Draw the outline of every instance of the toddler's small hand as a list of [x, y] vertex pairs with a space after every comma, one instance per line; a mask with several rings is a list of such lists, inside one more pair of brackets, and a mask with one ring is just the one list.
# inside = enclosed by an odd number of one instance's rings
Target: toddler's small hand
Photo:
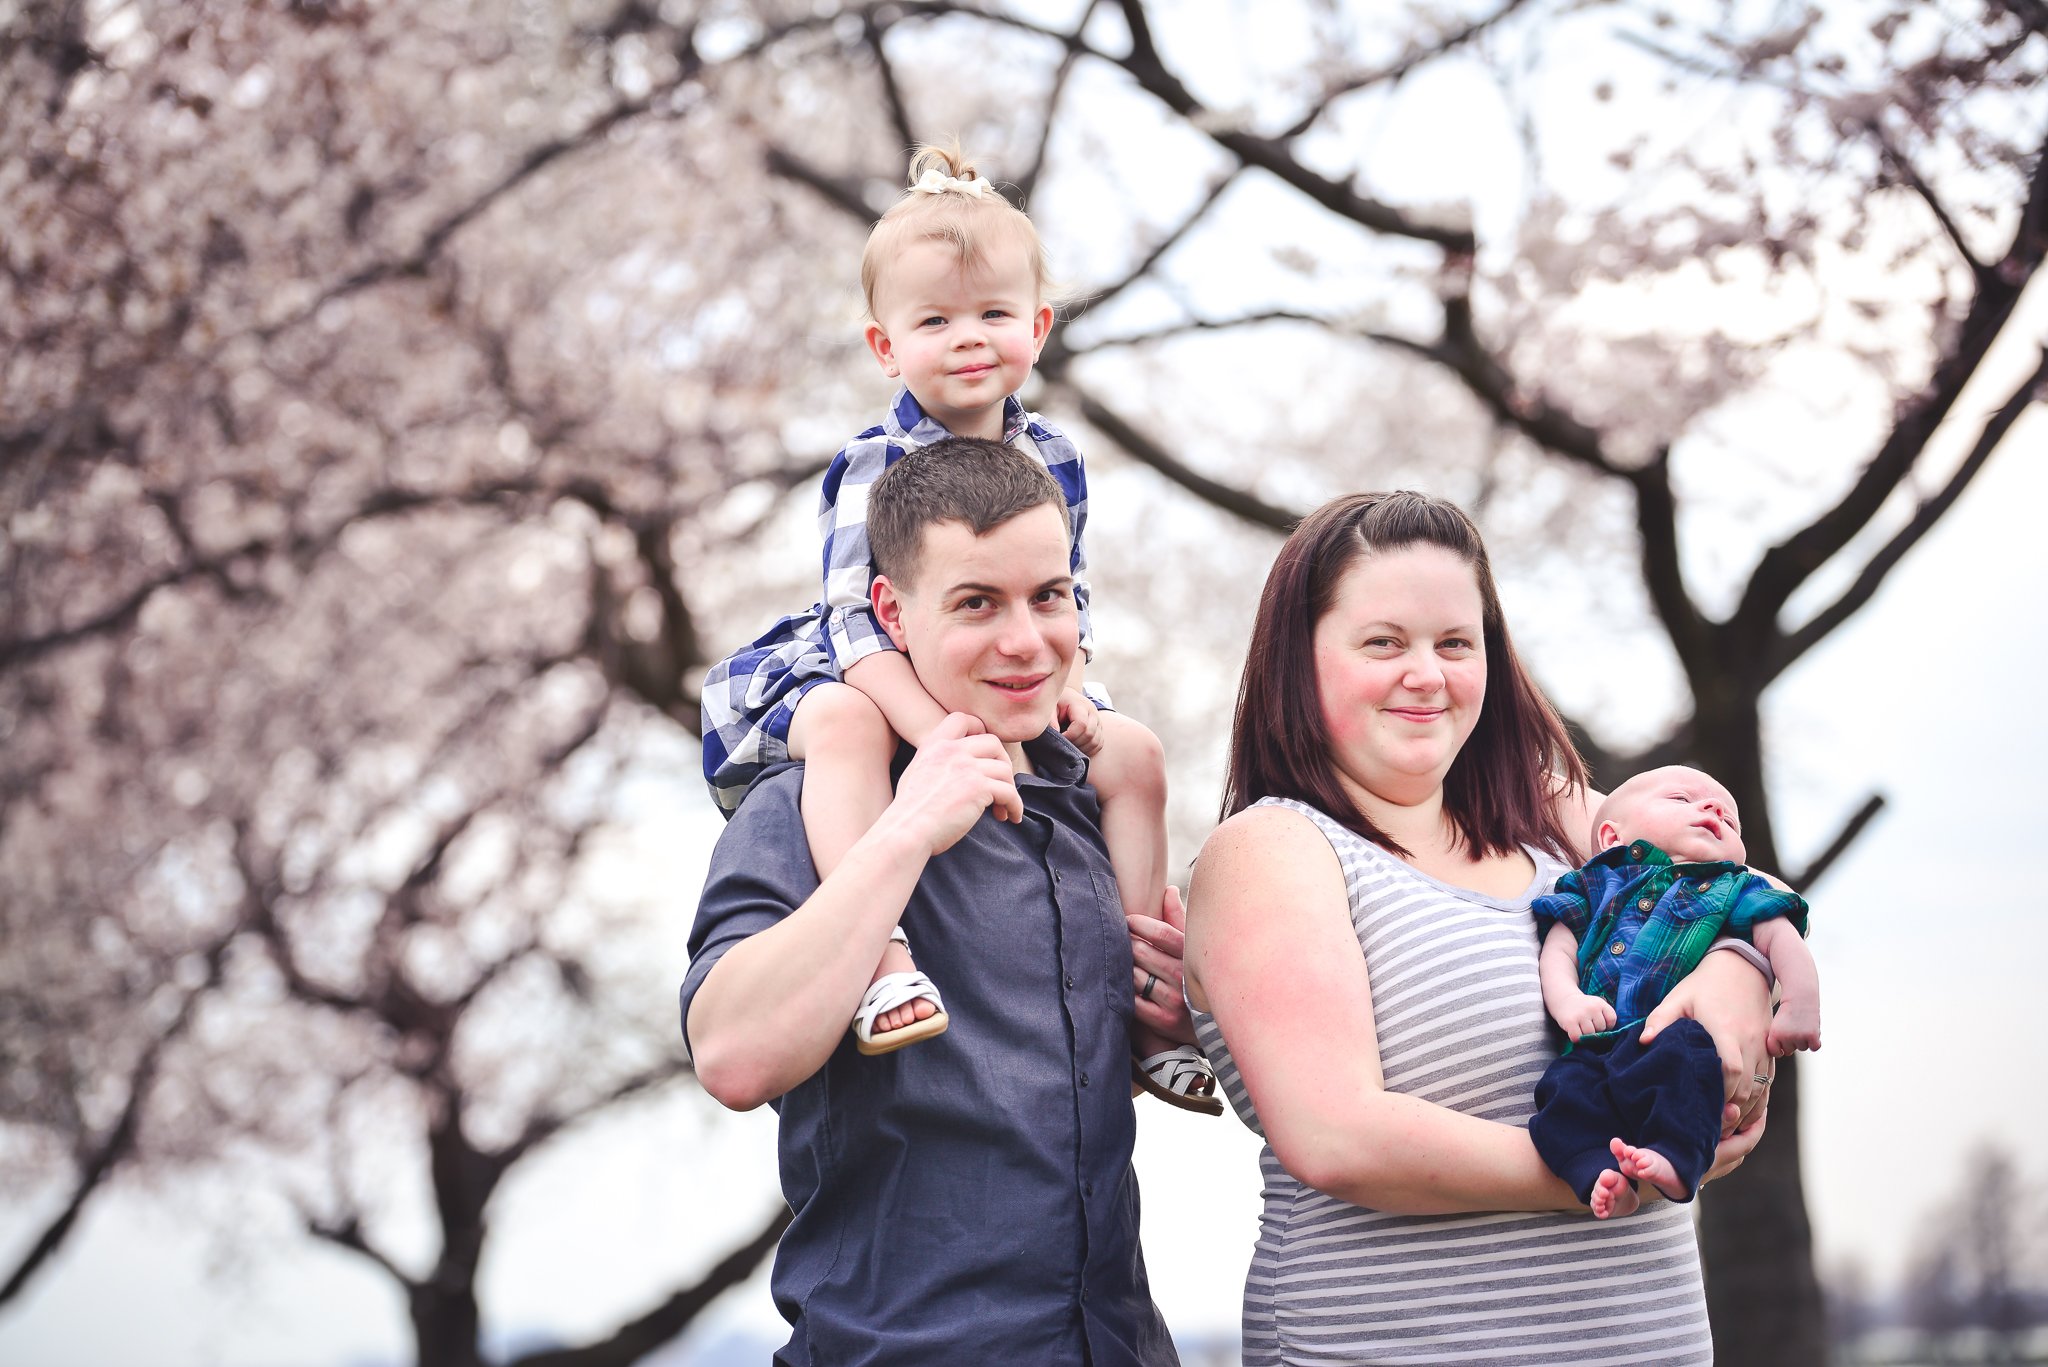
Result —
[[1061, 724], [1061, 734], [1085, 755], [1092, 758], [1099, 754], [1102, 746], [1102, 725], [1099, 710], [1090, 698], [1078, 689], [1068, 688], [1061, 692], [1058, 704], [1058, 717]]

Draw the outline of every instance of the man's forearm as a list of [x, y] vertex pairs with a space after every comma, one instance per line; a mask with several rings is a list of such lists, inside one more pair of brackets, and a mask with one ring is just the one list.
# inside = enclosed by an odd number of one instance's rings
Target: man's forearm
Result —
[[722, 1104], [744, 1111], [785, 1093], [821, 1068], [846, 1032], [893, 927], [901, 917], [929, 857], [929, 846], [886, 815], [851, 848], [830, 877], [784, 920], [732, 946], [712, 968], [690, 1004], [687, 1030], [700, 1083]]

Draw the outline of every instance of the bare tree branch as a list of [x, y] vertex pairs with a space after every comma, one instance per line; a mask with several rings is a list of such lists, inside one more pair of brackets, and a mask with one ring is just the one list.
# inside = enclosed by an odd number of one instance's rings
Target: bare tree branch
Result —
[[1502, 424], [1518, 431], [1547, 450], [1603, 474], [1625, 478], [1631, 474], [1618, 465], [1607, 452], [1602, 433], [1548, 402], [1536, 388], [1521, 384], [1477, 334], [1470, 297], [1460, 294], [1444, 301], [1444, 327], [1442, 340], [1430, 347], [1399, 337], [1371, 333], [1372, 338], [1423, 355], [1449, 368]]
[[1799, 628], [1783, 637], [1770, 659], [1770, 676], [1776, 677], [1869, 602], [1890, 573], [1951, 508], [2029, 406], [2048, 397], [2048, 348], [2044, 348], [2040, 363], [1986, 423], [1970, 451], [1940, 491], [1920, 504], [1905, 526], [1873, 556], [1846, 591]]
[[1792, 888], [1803, 893], [1812, 888], [1854, 843], [1864, 830], [1886, 807], [1886, 798], [1880, 793], [1873, 793], [1852, 815], [1836, 835], [1808, 866], [1795, 875], [1788, 875], [1784, 881]]
[[765, 152], [765, 164], [771, 173], [807, 186], [831, 204], [863, 224], [872, 222], [879, 214], [864, 199], [861, 183], [857, 179], [830, 176], [788, 149], [770, 141]]
[[383, 1271], [409, 1293], [417, 1290], [419, 1282], [407, 1274], [385, 1254], [370, 1243], [357, 1218], [352, 1215], [340, 1222], [326, 1222], [309, 1212], [301, 1210], [304, 1226], [309, 1235], [359, 1255]]
[[1282, 141], [1290, 141], [1307, 133], [1335, 102], [1350, 94], [1373, 86], [1398, 83], [1427, 63], [1470, 43], [1517, 12], [1527, 0], [1508, 0], [1491, 14], [1459, 26], [1428, 44], [1413, 44], [1396, 59], [1379, 67], [1358, 72], [1327, 85], [1316, 102], [1279, 136]]
[[[1240, 164], [1216, 179], [1191, 211], [1172, 229], [1154, 244], [1139, 261], [1118, 279], [1087, 294], [1069, 310], [1068, 325], [1121, 294], [1146, 275], [1190, 231], [1202, 221], [1228, 188], [1237, 181], [1243, 169]], [[1060, 334], [1055, 334], [1054, 344], [1058, 343]]]
[[63, 1208], [43, 1229], [0, 1287], [0, 1307], [13, 1300], [63, 1246], [87, 1204], [134, 1149], [143, 1114], [152, 1091], [165, 1050], [188, 1030], [201, 999], [218, 987], [225, 955], [233, 936], [218, 939], [204, 954], [207, 973], [201, 985], [186, 994], [170, 1022], [144, 1049], [129, 1077], [127, 1097], [115, 1122], [87, 1154]]
[[872, 10], [863, 15], [863, 40], [874, 57], [886, 107], [899, 142], [906, 152], [919, 141], [899, 82], [884, 45], [885, 29]]
[[508, 1167], [562, 1132], [622, 1102], [646, 1093], [689, 1073], [689, 1067], [679, 1060], [671, 1060], [643, 1070], [619, 1082], [585, 1104], [560, 1111], [533, 1116], [516, 1138], [497, 1152], [496, 1158]]
[[1192, 319], [1139, 332], [1101, 338], [1078, 346], [1069, 346], [1065, 353], [1071, 357], [1079, 357], [1110, 349], [1140, 346], [1200, 332], [1222, 331], [1274, 322], [1296, 322], [1331, 328], [1338, 326], [1328, 319], [1294, 310], [1275, 309], [1259, 311], [1228, 319]]
[[548, 1350], [516, 1358], [507, 1367], [629, 1367], [675, 1337], [720, 1294], [746, 1280], [774, 1248], [792, 1216], [784, 1207], [769, 1218], [753, 1238], [720, 1261], [697, 1285], [675, 1293], [660, 1305], [599, 1342], [573, 1348]]
[[1979, 286], [1954, 343], [1938, 363], [1925, 389], [1908, 401], [1878, 453], [1832, 508], [1760, 557], [1735, 615], [1746, 639], [1762, 639], [1787, 599], [1870, 522], [1918, 459], [2011, 316], [2021, 294], [2048, 252], [2048, 141], [2036, 149], [2027, 205], [2006, 257], [1978, 277]]
[[1204, 107], [1166, 67], [1151, 38], [1143, 0], [1122, 0], [1121, 7], [1132, 37], [1131, 53], [1121, 58], [1103, 56], [1126, 71], [1146, 91], [1249, 166], [1265, 170], [1340, 217], [1380, 234], [1431, 242], [1455, 253], [1471, 253], [1476, 247], [1471, 229], [1430, 223], [1309, 169], [1288, 150], [1287, 139], [1262, 137], [1227, 125], [1217, 112]]
[[334, 547], [349, 528], [357, 523], [435, 508], [513, 503], [525, 499], [569, 499], [583, 503], [601, 516], [627, 520], [603, 485], [584, 477], [556, 480], [522, 476], [482, 482], [459, 490], [388, 488], [375, 492], [324, 529], [248, 539], [228, 549], [171, 570], [144, 582], [110, 607], [69, 626], [34, 635], [0, 641], [0, 672], [31, 662], [58, 649], [128, 629], [154, 595], [198, 579], [219, 579], [238, 563], [284, 554], [302, 567]]
[[1086, 421], [1119, 445], [1127, 454], [1207, 502], [1253, 524], [1286, 534], [1299, 521], [1302, 514], [1267, 503], [1246, 491], [1198, 473], [1180, 461], [1073, 380], [1049, 375], [1045, 377], [1067, 392]]
[[1921, 198], [1974, 276], [1982, 277], [1989, 268], [1976, 257], [1960, 227], [1932, 187], [1919, 173], [1911, 161], [1887, 134], [1879, 121], [1873, 118], [1865, 121], [1864, 126], [1879, 147], [1883, 156], [1907, 185]]
[[1044, 111], [1032, 160], [1023, 175], [1015, 181], [1020, 199], [1027, 205], [1031, 202], [1044, 168], [1049, 147], [1056, 125], [1056, 116], [1071, 73], [1081, 53], [1081, 38], [1102, 0], [1090, 0], [1073, 27], [1072, 36], [1056, 68], [1046, 97]]

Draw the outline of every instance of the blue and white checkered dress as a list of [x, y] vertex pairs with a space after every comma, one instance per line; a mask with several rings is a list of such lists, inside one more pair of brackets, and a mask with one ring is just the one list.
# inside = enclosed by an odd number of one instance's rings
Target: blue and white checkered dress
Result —
[[[764, 769], [788, 759], [787, 737], [797, 702], [815, 684], [837, 680], [859, 659], [894, 646], [875, 618], [868, 598], [874, 570], [864, 519], [869, 488], [903, 453], [953, 436], [903, 389], [880, 424], [863, 431], [837, 453], [824, 476], [819, 519], [823, 540], [823, 600], [805, 612], [781, 618], [754, 642], [710, 668], [702, 689], [703, 767], [713, 795], [724, 815], [734, 811], [751, 783]], [[1083, 653], [1093, 655], [1093, 641], [1082, 534], [1086, 519], [1087, 487], [1081, 456], [1066, 435], [1023, 407], [1014, 394], [1003, 403], [1003, 439], [1038, 459], [1059, 484], [1070, 510], [1074, 535], [1071, 561]]]

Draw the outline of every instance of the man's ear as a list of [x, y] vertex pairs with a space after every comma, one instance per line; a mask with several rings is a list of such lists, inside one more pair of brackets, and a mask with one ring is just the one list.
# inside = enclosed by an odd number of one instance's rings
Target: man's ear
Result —
[[1054, 311], [1050, 305], [1041, 303], [1033, 319], [1034, 357], [1035, 360], [1049, 336], [1054, 319]]
[[864, 329], [865, 341], [886, 376], [893, 378], [900, 377], [901, 369], [893, 350], [893, 346], [886, 332], [878, 322], [870, 321]]
[[870, 585], [871, 604], [877, 620], [898, 650], [907, 650], [903, 620], [904, 604], [894, 584], [884, 575], [877, 574]]

